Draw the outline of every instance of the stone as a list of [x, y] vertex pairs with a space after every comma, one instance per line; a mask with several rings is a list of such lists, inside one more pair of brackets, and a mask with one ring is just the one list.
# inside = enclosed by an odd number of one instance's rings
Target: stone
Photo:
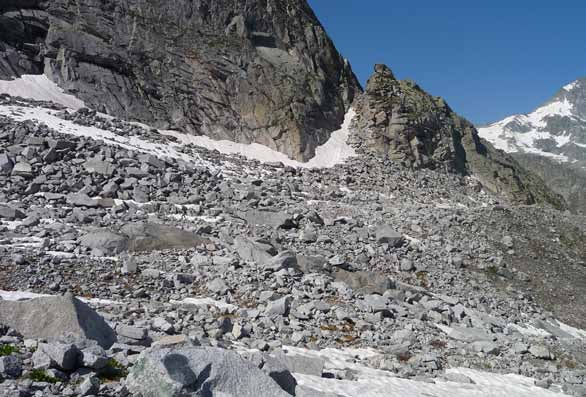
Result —
[[136, 273], [138, 269], [138, 264], [135, 258], [134, 257], [129, 255], [123, 258], [123, 261], [121, 270], [122, 274], [127, 274]]
[[114, 167], [112, 163], [107, 162], [95, 159], [91, 159], [84, 162], [83, 166], [87, 172], [92, 173], [98, 174], [110, 177], [114, 174]]
[[287, 316], [289, 312], [292, 299], [289, 295], [276, 300], [268, 302], [267, 309], [266, 307], [265, 314], [268, 316]]
[[392, 247], [400, 247], [403, 243], [403, 236], [399, 233], [394, 230], [390, 225], [381, 225], [376, 228], [376, 239], [379, 244], [387, 244]]
[[116, 341], [115, 333], [102, 317], [86, 304], [80, 301], [71, 295], [35, 298], [23, 301], [0, 301], [0, 322], [14, 329], [26, 338], [33, 339], [46, 339], [52, 341], [60, 340], [66, 337], [71, 337], [79, 339], [88, 339], [96, 341], [101, 347], [108, 348]]
[[551, 360], [555, 359], [554, 355], [552, 354], [547, 346], [543, 345], [531, 345], [529, 348], [529, 353], [534, 357], [540, 359], [547, 360]]
[[51, 367], [66, 371], [71, 371], [77, 368], [78, 361], [80, 354], [80, 352], [76, 346], [72, 344], [52, 343], [40, 343], [37, 351], [43, 353], [51, 359]]
[[20, 360], [17, 356], [11, 355], [6, 356], [0, 356], [0, 375], [7, 377], [17, 378], [21, 376], [22, 370], [22, 364]]
[[11, 173], [15, 176], [20, 176], [26, 178], [31, 178], [33, 175], [33, 171], [32, 167], [29, 163], [21, 161], [21, 162], [16, 163], [13, 168]]
[[295, 227], [292, 217], [288, 214], [284, 212], [277, 212], [262, 210], [249, 210], [251, 211], [244, 212], [240, 214], [240, 217], [245, 220], [252, 225], [260, 225], [269, 226], [275, 228], [290, 229]]
[[233, 352], [224, 349], [184, 346], [173, 348], [158, 348], [148, 349], [139, 355], [126, 380], [127, 386], [130, 392], [145, 397], [172, 397], [206, 395], [231, 395], [245, 397], [255, 397], [265, 395], [269, 395], [277, 397], [285, 397], [290, 396], [275, 381], [250, 362]]
[[188, 249], [208, 244], [209, 240], [194, 233], [173, 226], [147, 222], [137, 222], [124, 225], [119, 231], [128, 238], [128, 248], [129, 252], [147, 252], [171, 249]]
[[270, 270], [274, 272], [277, 272], [283, 269], [297, 268], [297, 258], [294, 252], [288, 251], [283, 251], [278, 254], [270, 259], [270, 261], [263, 266], [265, 270]]
[[98, 377], [93, 375], [87, 377], [83, 380], [79, 386], [78, 392], [80, 396], [86, 396], [97, 395], [99, 391], [100, 387], [100, 381]]
[[126, 236], [107, 230], [98, 230], [100, 231], [91, 232], [81, 237], [79, 241], [82, 246], [97, 250], [98, 250], [104, 254], [112, 256], [127, 251], [129, 244], [129, 240]]
[[13, 221], [17, 219], [23, 219], [27, 216], [20, 210], [12, 207], [8, 205], [0, 204], [0, 217], [1, 219], [5, 219], [9, 221]]
[[148, 332], [146, 328], [140, 327], [131, 326], [123, 324], [118, 324], [116, 327], [116, 333], [121, 336], [131, 339], [136, 340], [142, 340], [146, 338]]
[[462, 342], [466, 342], [470, 343], [479, 341], [492, 342], [494, 338], [485, 331], [481, 329], [477, 328], [455, 327], [449, 329], [447, 333], [448, 337]]
[[223, 279], [219, 278], [216, 278], [206, 283], [206, 286], [208, 290], [217, 294], [224, 295], [231, 289], [229, 287]]
[[8, 155], [7, 153], [0, 153], [0, 174], [8, 174], [12, 171], [14, 164], [12, 160]]
[[102, 369], [107, 366], [108, 362], [108, 358], [106, 353], [103, 348], [97, 346], [93, 346], [87, 347], [81, 350], [81, 355], [80, 362], [83, 367], [90, 368], [94, 370], [98, 370]]
[[387, 290], [395, 288], [395, 284], [385, 275], [381, 273], [362, 271], [351, 272], [338, 268], [333, 274], [335, 280], [337, 281], [346, 283], [349, 287], [358, 292], [366, 294], [382, 294]]
[[260, 265], [263, 265], [270, 262], [277, 253], [273, 246], [268, 242], [261, 240], [255, 240], [239, 236], [234, 241], [234, 249], [244, 261], [255, 262]]

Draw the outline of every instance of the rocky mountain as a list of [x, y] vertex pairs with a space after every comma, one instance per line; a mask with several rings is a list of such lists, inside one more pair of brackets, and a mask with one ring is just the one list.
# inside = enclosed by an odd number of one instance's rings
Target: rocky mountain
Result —
[[360, 87], [348, 63], [340, 55], [305, 0], [230, 1], [226, 0], [157, 0], [95, 0], [82, 2], [74, 6], [67, 0], [50, 1], [31, 0], [27, 1], [3, 1], [0, 7], [0, 80], [44, 71], [50, 78], [97, 110], [115, 116], [147, 123], [159, 128], [171, 128], [244, 143], [257, 142], [278, 150], [296, 159], [307, 160], [313, 156], [315, 147], [323, 143], [342, 122], [346, 111]]
[[573, 211], [586, 213], [586, 79], [581, 78], [565, 86], [551, 99], [529, 114], [514, 115], [497, 122], [479, 128], [480, 136], [491, 142], [495, 147], [509, 153], [527, 168], [540, 175], [552, 189], [564, 197]]
[[563, 200], [508, 155], [482, 140], [472, 125], [414, 83], [395, 79], [389, 67], [377, 65], [364, 93], [304, 0], [191, 0], [4, 0], [0, 6], [0, 74], [9, 80], [0, 80], [0, 396], [182, 397], [186, 396], [443, 397], [496, 396], [534, 397], [585, 396], [586, 389], [586, 218], [565, 212]]
[[364, 94], [357, 99], [356, 104], [357, 115], [354, 121], [354, 142], [362, 153], [379, 155], [393, 162], [416, 168], [426, 167], [472, 175], [480, 181], [484, 187], [509, 199], [519, 203], [531, 204], [537, 202], [551, 203], [558, 208], [565, 208], [564, 200], [545, 186], [540, 178], [524, 169], [511, 157], [497, 150], [488, 142], [481, 140], [476, 129], [471, 123], [457, 115], [442, 98], [431, 96], [411, 81], [400, 81], [395, 78], [391, 70], [385, 65], [376, 65], [374, 74], [369, 80]]

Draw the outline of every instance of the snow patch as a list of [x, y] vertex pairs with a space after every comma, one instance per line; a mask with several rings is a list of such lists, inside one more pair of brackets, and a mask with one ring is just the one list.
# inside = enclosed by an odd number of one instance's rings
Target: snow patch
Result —
[[200, 307], [214, 307], [222, 311], [229, 313], [234, 313], [238, 310], [238, 306], [227, 303], [220, 301], [218, 301], [208, 297], [202, 298], [185, 298], [179, 301], [177, 300], [170, 300], [170, 304], [179, 304], [195, 306]]
[[462, 397], [485, 396], [489, 395], [495, 397], [542, 397], [559, 396], [555, 387], [550, 390], [543, 389], [535, 386], [534, 379], [512, 374], [503, 375], [463, 368], [454, 368], [446, 370], [447, 373], [460, 374], [470, 378], [475, 384], [464, 384], [434, 379], [428, 382], [397, 378], [392, 372], [374, 369], [361, 364], [361, 361], [375, 358], [381, 354], [371, 349], [326, 349], [319, 351], [312, 351], [288, 346], [283, 348], [287, 355], [298, 355], [323, 359], [325, 363], [325, 370], [329, 372], [349, 370], [356, 376], [354, 381], [332, 379], [296, 373], [293, 374], [300, 386], [320, 392], [336, 394], [349, 397], [361, 396], [366, 397]]
[[238, 154], [252, 160], [257, 160], [263, 163], [280, 162], [288, 166], [303, 168], [330, 168], [342, 163], [352, 157], [356, 156], [355, 150], [347, 144], [351, 122], [355, 116], [355, 111], [351, 109], [346, 113], [344, 121], [339, 130], [333, 132], [327, 142], [316, 148], [315, 155], [312, 159], [305, 163], [290, 159], [286, 155], [268, 147], [257, 143], [247, 144], [234, 142], [226, 140], [214, 140], [206, 136], [195, 136], [182, 133], [175, 131], [162, 131], [162, 133], [176, 138], [185, 145], [191, 144], [212, 150], [216, 150], [224, 154]]
[[75, 110], [85, 107], [85, 103], [72, 95], [67, 94], [58, 86], [44, 75], [24, 75], [17, 79], [8, 81], [0, 80], [0, 94], [6, 94], [19, 97], [41, 101], [47, 101], [54, 102]]
[[[26, 291], [8, 291], [0, 290], [0, 299], [8, 301], [18, 301], [27, 300], [44, 297], [50, 297], [56, 295], [44, 294], [37, 293]], [[90, 304], [99, 304], [103, 305], [120, 304], [120, 302], [115, 301], [106, 299], [94, 298], [90, 298], [76, 297], [81, 301]]]
[[569, 91], [573, 90], [577, 85], [578, 83], [578, 81], [575, 81], [563, 87], [564, 90]]

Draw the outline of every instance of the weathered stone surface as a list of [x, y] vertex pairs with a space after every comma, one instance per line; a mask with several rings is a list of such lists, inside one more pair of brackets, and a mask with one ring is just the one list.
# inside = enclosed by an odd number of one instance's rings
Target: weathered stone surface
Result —
[[180, 249], [191, 248], [206, 244], [210, 241], [194, 233], [171, 226], [153, 223], [140, 222], [128, 224], [123, 226], [120, 231], [128, 237], [128, 250], [136, 252], [149, 251], [168, 249]]
[[106, 230], [99, 230], [101, 231], [91, 232], [85, 235], [80, 238], [80, 244], [86, 247], [98, 250], [107, 255], [114, 255], [126, 251], [128, 248], [128, 237]]
[[289, 396], [276, 382], [250, 362], [233, 352], [215, 348], [200, 348], [183, 346], [174, 349], [162, 348], [150, 349], [142, 353], [131, 370], [127, 380], [127, 385], [130, 392], [147, 397], [169, 397], [209, 395], [230, 395], [248, 397], [267, 395], [284, 397]]
[[27, 338], [57, 340], [68, 337], [96, 340], [101, 347], [108, 348], [116, 341], [114, 332], [101, 316], [84, 303], [71, 295], [54, 297], [45, 297], [22, 301], [0, 301], [0, 323], [11, 327]]
[[477, 131], [471, 123], [457, 115], [442, 98], [431, 96], [412, 81], [400, 81], [395, 78], [391, 70], [385, 65], [375, 65], [375, 72], [369, 80], [365, 92], [356, 102], [357, 115], [353, 122], [353, 128], [356, 132], [352, 139], [354, 144], [359, 145], [362, 152], [366, 154], [373, 154], [408, 167], [419, 168], [423, 167], [445, 169], [464, 174], [472, 174], [489, 190], [500, 194], [515, 202], [530, 204], [537, 202], [547, 202], [558, 208], [565, 208], [565, 203], [562, 197], [552, 192], [538, 176], [524, 169], [510, 156], [495, 149], [491, 144], [480, 139]]
[[[270, 1], [261, 3], [245, 0], [234, 2], [203, 0], [156, 1], [126, 0], [122, 2], [92, 0], [73, 10], [67, 0], [33, 1], [1, 9], [0, 30], [11, 33], [0, 39], [0, 78], [5, 79], [24, 74], [39, 74], [44, 68], [49, 77], [65, 88], [72, 90], [91, 107], [113, 115], [146, 122], [161, 128], [173, 128], [233, 141], [262, 143], [298, 159], [309, 159], [317, 146], [325, 141], [342, 122], [346, 111], [360, 87], [347, 61], [342, 58], [305, 0]], [[181, 40], [168, 40], [179, 36]]]

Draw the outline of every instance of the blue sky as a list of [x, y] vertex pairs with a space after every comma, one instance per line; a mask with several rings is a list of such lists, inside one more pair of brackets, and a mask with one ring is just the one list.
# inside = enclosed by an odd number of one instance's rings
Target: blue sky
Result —
[[375, 63], [387, 63], [400, 79], [413, 79], [431, 94], [445, 97], [453, 109], [475, 123], [495, 121], [513, 113], [526, 113], [548, 99], [565, 84], [586, 75], [586, 0], [560, 0], [556, 1], [528, 0], [493, 0], [489, 1], [453, 0], [442, 1], [432, 0], [405, 1], [383, 0], [308, 0], [341, 53], [349, 60], [363, 85], [371, 73]]

